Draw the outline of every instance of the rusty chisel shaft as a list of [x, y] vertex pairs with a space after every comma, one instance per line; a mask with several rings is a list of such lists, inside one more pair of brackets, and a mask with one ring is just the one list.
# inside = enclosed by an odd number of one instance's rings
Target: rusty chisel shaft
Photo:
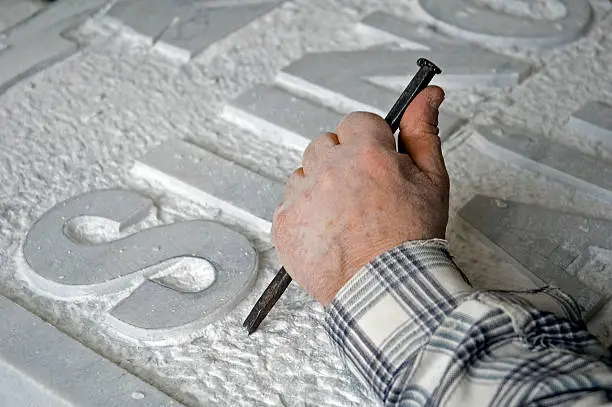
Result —
[[[408, 106], [421, 91], [427, 87], [435, 75], [442, 72], [433, 62], [421, 57], [416, 63], [420, 68], [416, 74], [395, 103], [387, 115], [385, 120], [390, 127], [393, 134], [398, 130], [401, 119]], [[293, 279], [289, 276], [284, 267], [282, 267], [260, 297], [242, 325], [248, 330], [249, 335], [255, 331], [281, 296]], [[398, 140], [398, 151], [402, 153], [406, 153], [405, 145]]]

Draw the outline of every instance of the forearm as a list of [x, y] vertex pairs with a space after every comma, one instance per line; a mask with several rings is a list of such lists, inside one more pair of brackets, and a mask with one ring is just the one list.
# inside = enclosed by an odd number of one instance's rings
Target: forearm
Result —
[[576, 305], [570, 298], [556, 290], [545, 290], [534, 293], [507, 293], [477, 292], [466, 282], [448, 254], [444, 240], [402, 245], [378, 257], [359, 272], [337, 295], [328, 310], [327, 322], [328, 332], [354, 370], [386, 404], [395, 405], [410, 400], [415, 405], [497, 405], [502, 406], [547, 400], [553, 405], [576, 400], [601, 388], [612, 389], [612, 379], [606, 351], [586, 332]]

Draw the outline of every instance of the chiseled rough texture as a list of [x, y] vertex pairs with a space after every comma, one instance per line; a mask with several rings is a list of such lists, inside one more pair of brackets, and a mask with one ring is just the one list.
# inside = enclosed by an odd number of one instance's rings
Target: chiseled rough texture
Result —
[[[88, 23], [74, 36], [88, 45], [68, 59], [23, 80], [0, 95], [0, 292], [7, 293], [81, 342], [188, 405], [371, 405], [375, 402], [343, 368], [320, 325], [324, 310], [293, 284], [255, 335], [247, 337], [240, 323], [279, 266], [273, 252], [262, 252], [258, 279], [248, 298], [225, 318], [198, 330], [193, 341], [166, 347], [139, 347], [113, 337], [103, 326], [104, 317], [121, 299], [121, 294], [88, 295], [76, 301], [61, 300], [35, 290], [25, 276], [26, 263], [21, 250], [27, 232], [43, 213], [62, 200], [93, 189], [125, 187], [137, 189], [154, 197], [157, 211], [142, 223], [126, 229], [125, 233], [185, 219], [216, 219], [244, 233], [244, 227], [213, 208], [193, 203], [164, 190], [150, 188], [129, 174], [135, 160], [167, 140], [185, 139], [274, 179], [284, 180], [298, 164], [301, 152], [245, 130], [219, 116], [226, 104], [258, 84], [271, 84], [280, 70], [311, 52], [361, 50], [387, 42], [389, 37], [362, 31], [358, 23], [371, 12], [390, 10], [427, 32], [416, 0], [295, 0], [284, 3], [232, 35], [219, 40], [188, 63], [161, 55], [146, 44], [131, 41], [102, 28], [96, 21]], [[579, 42], [544, 50], [490, 47], [494, 51], [528, 63], [535, 68], [518, 85], [502, 88], [449, 89], [445, 110], [469, 120], [445, 144], [446, 159], [453, 183], [451, 224], [448, 235], [458, 262], [478, 287], [511, 288], [533, 287], [532, 281], [455, 219], [457, 211], [478, 194], [580, 214], [587, 217], [610, 218], [608, 202], [565, 183], [485, 154], [474, 141], [474, 124], [520, 127], [608, 162], [612, 159], [612, 141], [586, 139], [564, 128], [571, 115], [590, 101], [612, 101], [612, 20], [609, 1], [594, 0], [594, 23]], [[590, 324], [594, 332], [609, 343], [612, 313], [610, 304]], [[596, 284], [608, 293], [612, 292], [604, 272]], [[587, 286], [594, 283], [581, 272], [577, 274]], [[250, 235], [256, 248], [263, 245], [257, 235]], [[533, 18], [549, 18], [534, 9]], [[591, 261], [602, 262], [604, 254]], [[505, 1], [524, 5], [522, 0]], [[556, 6], [559, 0], [545, 0]]]

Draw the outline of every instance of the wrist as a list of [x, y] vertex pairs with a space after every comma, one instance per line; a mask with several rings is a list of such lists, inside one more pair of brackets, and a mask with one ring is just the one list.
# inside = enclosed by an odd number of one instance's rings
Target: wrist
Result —
[[413, 240], [404, 242], [387, 250], [381, 251], [379, 255], [372, 257], [369, 261], [365, 261], [362, 266], [358, 268], [340, 284], [329, 298], [330, 299], [322, 304], [326, 307], [337, 298], [342, 297], [345, 291], [351, 292], [351, 287], [358, 286], [361, 279], [365, 278], [369, 271], [379, 263], [383, 257], [393, 256], [399, 253], [404, 253], [415, 257], [417, 261], [420, 253], [425, 249], [429, 252], [436, 252], [439, 260], [443, 260], [449, 263], [452, 267], [456, 267], [448, 249], [448, 242], [446, 239], [434, 238], [433, 239]]
[[393, 236], [392, 232], [388, 239], [377, 241], [368, 241], [366, 247], [362, 244], [358, 245], [346, 244], [344, 249], [337, 250], [344, 255], [336, 257], [342, 259], [338, 264], [337, 268], [334, 272], [335, 275], [333, 279], [328, 280], [328, 285], [315, 297], [323, 306], [327, 307], [340, 290], [356, 275], [367, 265], [373, 261], [378, 257], [395, 249], [401, 247], [405, 248], [422, 246], [426, 245], [438, 247], [444, 250], [448, 251], [448, 243], [445, 239], [433, 238], [404, 240], [398, 236]]

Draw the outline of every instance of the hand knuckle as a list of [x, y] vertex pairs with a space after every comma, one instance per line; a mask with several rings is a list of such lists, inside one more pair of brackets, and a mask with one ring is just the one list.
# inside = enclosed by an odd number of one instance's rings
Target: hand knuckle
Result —
[[333, 191], [337, 188], [338, 182], [338, 175], [335, 171], [330, 168], [328, 168], [323, 171], [319, 174], [318, 181], [319, 187], [325, 191]]
[[363, 168], [367, 170], [371, 170], [390, 169], [393, 165], [393, 159], [388, 153], [388, 152], [375, 145], [365, 144], [358, 149], [357, 154], [358, 164]]
[[384, 121], [379, 115], [369, 112], [361, 111], [357, 111], [347, 114], [342, 120], [338, 126], [338, 131], [340, 131], [352, 128], [355, 125], [361, 124], [373, 121]]

